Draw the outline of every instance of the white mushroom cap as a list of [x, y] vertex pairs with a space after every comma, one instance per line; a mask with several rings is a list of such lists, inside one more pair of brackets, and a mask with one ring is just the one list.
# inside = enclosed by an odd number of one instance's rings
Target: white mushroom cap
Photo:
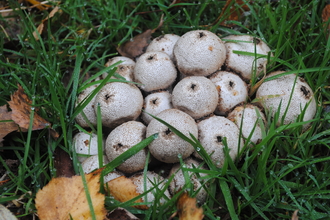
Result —
[[[146, 177], [144, 177], [144, 173], [138, 173], [130, 177], [136, 187], [136, 192], [140, 194], [142, 194], [152, 188], [156, 188], [147, 193], [146, 198], [145, 196], [141, 197], [142, 201], [142, 202], [146, 202], [150, 203], [146, 206], [150, 207], [153, 201], [154, 203], [155, 199], [155, 194], [156, 194], [160, 193], [158, 192], [164, 190], [165, 184], [164, 178], [163, 178], [159, 175], [153, 172], [149, 171], [146, 172]], [[168, 198], [170, 198], [170, 195], [168, 189], [165, 189], [164, 193], [163, 194]], [[159, 202], [161, 203], [159, 204], [164, 204], [166, 201], [164, 197], [161, 197]], [[146, 183], [145, 181], [146, 178]]]
[[262, 129], [261, 125], [266, 123], [266, 120], [264, 115], [258, 107], [251, 104], [248, 104], [244, 106], [238, 106], [231, 112], [229, 114], [227, 118], [235, 123], [241, 131], [244, 138], [246, 138], [247, 139], [251, 134], [250, 141], [255, 144], [259, 143], [262, 139]]
[[121, 176], [125, 176], [124, 175], [122, 172], [115, 170], [111, 172], [104, 176], [104, 183], [106, 183], [112, 180]]
[[219, 96], [219, 103], [215, 111], [216, 114], [225, 115], [233, 108], [237, 105], [241, 103], [245, 102], [248, 97], [248, 89], [246, 83], [237, 75], [233, 73], [224, 71], [219, 71], [210, 77], [210, 79], [216, 86]]
[[173, 60], [173, 50], [174, 46], [179, 38], [180, 38], [180, 36], [173, 34], [164, 34], [166, 35], [162, 35], [152, 40], [150, 44], [148, 46], [146, 50], [146, 52], [152, 52], [159, 51], [167, 53], [172, 60]]
[[[155, 119], [152, 119], [147, 128], [146, 136], [148, 137], [153, 134], [159, 133], [158, 138], [153, 141], [148, 147], [150, 152], [156, 159], [166, 163], [175, 163], [180, 161], [179, 157], [182, 157], [184, 159], [191, 155], [195, 151], [192, 145], [185, 141], [175, 134], [166, 126]], [[173, 126], [185, 135], [189, 137], [190, 133], [196, 137], [197, 137], [198, 133], [197, 125], [192, 117], [185, 113], [177, 109], [167, 109], [158, 114], [157, 117], [163, 120]]]
[[205, 77], [201, 76], [191, 76], [182, 79], [174, 88], [172, 94], [172, 102], [174, 107], [188, 114], [195, 119], [198, 119], [213, 113], [216, 108], [218, 104], [219, 99], [218, 92], [215, 85], [212, 81]]
[[177, 71], [170, 57], [166, 53], [162, 52], [146, 52], [140, 56], [136, 63], [134, 70], [134, 81], [143, 85], [139, 85], [140, 88], [145, 91], [148, 92], [156, 90], [165, 89], [171, 85], [175, 80], [177, 76]]
[[[90, 157], [83, 161], [81, 165], [84, 172], [85, 173], [87, 174], [92, 172], [94, 170], [100, 168], [99, 163], [98, 155], [94, 155]], [[106, 156], [104, 154], [103, 156], [103, 165], [105, 165], [109, 162]]]
[[[96, 134], [92, 133], [78, 132], [73, 138], [73, 145], [77, 154], [79, 154], [78, 157], [77, 156], [79, 162], [82, 162], [92, 155], [97, 155], [98, 153], [98, 138]], [[102, 146], [105, 146], [104, 145], [104, 141], [103, 140]], [[103, 149], [105, 147], [103, 147], [101, 148]]]
[[213, 33], [209, 31], [203, 30], [196, 30], [194, 31], [190, 31], [181, 36], [174, 47], [174, 59], [177, 66], [180, 72], [188, 76], [194, 75], [197, 76], [206, 76], [211, 74], [220, 69], [224, 63], [226, 58], [226, 49], [223, 42], [218, 36]]
[[102, 119], [102, 124], [107, 127], [113, 128], [127, 121], [135, 120], [140, 114], [142, 110], [143, 102], [143, 97], [141, 92], [135, 85], [126, 83], [117, 82], [113, 82], [105, 85], [99, 92], [96, 97], [95, 102], [95, 112], [98, 111], [96, 107], [99, 103], [101, 111]]
[[[279, 77], [273, 80], [267, 81], [261, 84], [256, 93], [256, 98], [259, 99], [264, 108], [271, 112], [273, 117], [281, 104], [278, 123], [279, 125], [283, 116], [284, 116], [283, 124], [288, 124], [294, 122], [297, 118], [302, 112], [304, 108], [308, 105], [308, 106], [303, 117], [303, 121], [308, 121], [314, 118], [316, 111], [316, 103], [313, 92], [309, 85], [305, 82], [303, 78], [295, 76], [297, 74], [290, 74]], [[283, 73], [285, 71], [277, 71], [268, 75], [267, 78], [273, 76]], [[308, 128], [308, 124], [304, 124], [304, 129]], [[292, 92], [292, 98], [290, 98]]]
[[[229, 153], [230, 157], [234, 160], [238, 153], [239, 148], [242, 149], [244, 143], [242, 138], [240, 138], [240, 133], [238, 127], [233, 122], [226, 118], [221, 116], [213, 116], [199, 122], [198, 124], [199, 140], [202, 145], [207, 153], [209, 154], [211, 159], [215, 165], [219, 168], [223, 166], [225, 159], [224, 149], [225, 147], [224, 142], [224, 138], [226, 138], [227, 145], [230, 150]], [[202, 158], [197, 152], [193, 155], [202, 159]]]
[[[115, 128], [109, 135], [106, 140], [105, 150], [107, 157], [110, 162], [132, 147], [137, 144], [145, 138], [146, 126], [140, 122], [134, 121], [130, 121], [122, 124]], [[128, 159], [116, 168], [119, 170], [126, 173], [132, 173], [143, 169], [146, 163], [147, 153], [146, 149], [143, 149]]]
[[[94, 109], [94, 105], [95, 97], [97, 96], [94, 96], [92, 100], [87, 104], [83, 110], [82, 110], [88, 120], [92, 125], [96, 125], [97, 123], [96, 115]], [[92, 85], [81, 92], [78, 96], [76, 106], [80, 103], [94, 91], [98, 86], [99, 85]], [[88, 123], [85, 120], [81, 113], [79, 113], [76, 117], [75, 119], [78, 124], [82, 127], [89, 127]]]
[[[230, 40], [234, 40], [232, 41], [226, 41], [225, 44], [227, 52], [226, 64], [227, 68], [228, 68], [239, 74], [246, 80], [250, 80], [253, 75], [253, 70], [256, 70], [256, 77], [263, 70], [267, 60], [266, 58], [261, 58], [257, 59], [255, 65], [255, 57], [253, 56], [243, 55], [234, 53], [234, 51], [241, 51], [255, 53], [259, 54], [266, 55], [270, 52], [270, 49], [265, 42], [258, 38], [248, 35], [231, 35], [222, 39]], [[232, 42], [234, 41], [245, 41], [247, 42]], [[254, 68], [256, 65], [257, 69]]]
[[[184, 176], [180, 162], [176, 164], [174, 164], [170, 172], [169, 176], [172, 176], [174, 173], [174, 177], [169, 186], [169, 189], [172, 195], [181, 190], [185, 185], [186, 184]], [[190, 171], [188, 171], [188, 173], [190, 178], [190, 182], [193, 184], [194, 192], [198, 191], [196, 195], [196, 199], [201, 203], [202, 203], [206, 200], [207, 194], [206, 190], [202, 187], [202, 180], [194, 173]], [[189, 157], [183, 161], [185, 165], [185, 168], [195, 169], [206, 169], [205, 167], [200, 165], [200, 162]], [[199, 173], [200, 178], [207, 175], [204, 173]]]
[[[133, 81], [133, 75], [135, 63], [133, 60], [127, 57], [121, 56], [117, 56], [108, 60], [108, 62], [104, 65], [107, 67], [108, 67], [120, 61], [122, 61], [123, 62], [115, 66], [117, 67], [116, 73], [117, 73], [122, 76], [128, 81]], [[102, 77], [105, 78], [108, 74], [109, 73], [103, 73]], [[112, 78], [114, 78], [113, 76]]]
[[146, 113], [149, 113], [155, 116], [164, 110], [173, 108], [172, 103], [172, 99], [171, 94], [167, 91], [160, 91], [162, 92], [158, 92], [150, 94], [144, 99], [144, 111], [146, 112], [142, 112], [142, 117], [143, 121], [147, 124], [153, 119], [153, 117]]

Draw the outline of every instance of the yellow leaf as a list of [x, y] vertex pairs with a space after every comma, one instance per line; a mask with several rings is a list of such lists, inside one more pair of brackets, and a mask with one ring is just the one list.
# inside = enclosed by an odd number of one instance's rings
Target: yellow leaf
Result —
[[179, 220], [199, 220], [203, 219], [204, 215], [203, 214], [203, 209], [196, 206], [196, 198], [191, 198], [186, 192], [179, 197], [177, 204], [177, 209], [178, 209], [177, 213], [179, 216]]
[[[71, 178], [63, 177], [53, 179], [42, 189], [37, 192], [35, 203], [40, 220], [66, 220], [70, 219], [70, 215], [74, 220], [79, 219], [83, 220], [92, 219], [90, 210], [81, 176], [75, 176]], [[91, 198], [95, 214], [97, 220], [103, 220], [106, 215], [106, 211], [104, 207], [104, 202], [105, 198], [104, 194], [99, 193], [100, 185], [100, 177], [101, 171], [99, 170], [85, 175], [89, 193]]]

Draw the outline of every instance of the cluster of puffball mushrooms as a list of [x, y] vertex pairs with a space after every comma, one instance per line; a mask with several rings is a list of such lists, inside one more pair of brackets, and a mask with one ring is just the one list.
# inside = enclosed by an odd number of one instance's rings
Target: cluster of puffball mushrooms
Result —
[[[147, 186], [154, 186], [150, 182], [161, 182], [168, 177], [174, 175], [173, 179], [165, 193], [169, 197], [183, 188], [185, 181], [180, 164], [181, 157], [187, 168], [208, 169], [202, 164], [203, 159], [194, 147], [173, 133], [168, 127], [149, 115], [149, 113], [167, 122], [187, 136], [195, 135], [217, 168], [222, 168], [225, 159], [224, 141], [228, 147], [230, 156], [233, 160], [244, 146], [254, 146], [262, 141], [266, 121], [264, 112], [268, 112], [273, 117], [277, 114], [278, 124], [288, 124], [296, 121], [298, 117], [303, 121], [309, 121], [315, 116], [316, 104], [312, 90], [304, 79], [294, 74], [287, 74], [283, 71], [271, 72], [266, 78], [276, 78], [261, 83], [254, 98], [261, 102], [257, 105], [249, 103], [249, 84], [250, 80], [263, 74], [267, 61], [267, 56], [272, 56], [270, 48], [261, 39], [247, 35], [233, 35], [221, 38], [211, 32], [204, 30], [194, 30], [180, 36], [168, 34], [155, 38], [148, 46], [145, 53], [134, 60], [121, 56], [114, 57], [107, 62], [106, 67], [115, 64], [119, 61], [116, 72], [130, 82], [108, 82], [83, 110], [85, 117], [78, 115], [76, 121], [81, 127], [88, 127], [88, 124], [96, 125], [96, 105], [100, 106], [103, 126], [108, 128], [110, 132], [104, 141], [104, 165], [113, 160], [121, 154], [147, 137], [156, 133], [159, 135], [147, 148], [137, 153], [117, 167], [115, 171], [105, 176], [104, 182], [108, 182], [124, 175], [129, 177], [137, 187], [137, 193], [144, 193], [144, 179]], [[99, 167], [98, 159], [97, 138], [96, 134], [81, 132], [74, 136], [74, 147], [86, 174]], [[147, 171], [147, 178], [143, 178], [143, 170], [146, 165], [148, 151], [150, 152], [152, 164], [167, 164], [171, 167], [165, 176], [152, 171]], [[205, 201], [206, 197], [205, 185], [202, 181], [203, 172], [199, 177], [189, 172], [199, 202]], [[98, 85], [92, 85], [78, 96], [78, 103], [83, 101]], [[151, 202], [154, 198], [151, 191], [146, 198]], [[302, 128], [308, 129], [308, 122]], [[254, 55], [240, 53], [236, 51], [249, 53]], [[107, 77], [107, 72], [102, 77]]]

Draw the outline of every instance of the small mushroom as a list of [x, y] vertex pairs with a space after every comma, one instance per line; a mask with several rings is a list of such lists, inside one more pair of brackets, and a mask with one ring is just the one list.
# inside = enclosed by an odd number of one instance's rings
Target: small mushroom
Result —
[[222, 39], [226, 40], [225, 44], [227, 52], [227, 56], [225, 64], [227, 68], [241, 75], [243, 79], [248, 81], [252, 78], [254, 70], [256, 72], [254, 76], [258, 76], [263, 69], [266, 64], [267, 60], [266, 58], [257, 58], [257, 60], [255, 56], [244, 55], [235, 53], [235, 51], [240, 51], [253, 53], [257, 54], [266, 55], [270, 52], [270, 49], [265, 42], [258, 38], [248, 35], [231, 35]]
[[[165, 185], [165, 179], [159, 175], [153, 172], [149, 171], [148, 171], [144, 174], [143, 172], [139, 173], [136, 174], [130, 177], [136, 187], [136, 191], [138, 194], [142, 194], [147, 191], [152, 190], [146, 194], [146, 196], [141, 197], [142, 201], [143, 202], [148, 204], [143, 208], [149, 208], [155, 202], [162, 204], [166, 203], [166, 197], [170, 199], [170, 194], [168, 190], [169, 189], [164, 189]], [[158, 201], [155, 200], [156, 196], [159, 192], [160, 191], [162, 191], [163, 196], [159, 198], [159, 195], [158, 197]]]
[[119, 125], [127, 121], [131, 121], [136, 119], [140, 114], [142, 110], [143, 104], [143, 97], [141, 92], [135, 85], [126, 83], [117, 82], [113, 82], [105, 85], [99, 92], [96, 97], [94, 107], [96, 113], [97, 111], [96, 107], [99, 103], [102, 117], [102, 123], [105, 127], [114, 128]]
[[[182, 157], [184, 159], [191, 155], [194, 151], [194, 147], [190, 144], [182, 139], [171, 131], [168, 127], [155, 119], [152, 119], [147, 127], [146, 137], [156, 133], [159, 134], [158, 138], [153, 141], [148, 147], [150, 152], [156, 159], [166, 163], [175, 163], [180, 161], [179, 157]], [[196, 137], [197, 137], [198, 133], [197, 125], [192, 117], [185, 113], [177, 109], [167, 109], [158, 114], [157, 117], [163, 120], [171, 125], [187, 136], [190, 136], [190, 133]]]
[[[108, 67], [120, 61], [122, 61], [123, 62], [115, 66], [117, 67], [116, 73], [117, 73], [123, 77], [128, 81], [133, 81], [133, 75], [135, 63], [133, 60], [127, 57], [121, 56], [117, 56], [108, 60], [108, 62], [104, 65], [107, 67]], [[103, 73], [102, 77], [105, 78], [108, 74], [109, 73]], [[114, 78], [116, 77], [111, 77]]]
[[165, 89], [172, 85], [175, 80], [177, 76], [177, 71], [170, 57], [166, 53], [162, 52], [146, 52], [140, 56], [136, 63], [134, 70], [134, 78], [135, 82], [140, 83], [139, 87], [143, 90], [147, 92], [158, 90]]
[[142, 119], [147, 125], [153, 118], [147, 113], [149, 113], [155, 116], [164, 110], [173, 108], [171, 94], [167, 91], [162, 91], [154, 93], [148, 95], [144, 100], [144, 110], [142, 113]]
[[[140, 122], [134, 121], [130, 121], [122, 124], [115, 128], [109, 135], [106, 140], [105, 149], [106, 154], [109, 161], [110, 162], [132, 147], [137, 144], [145, 138], [146, 126]], [[143, 169], [146, 163], [147, 153], [146, 149], [143, 149], [135, 154], [116, 168], [125, 173], [131, 173], [136, 172]]]
[[[94, 96], [92, 100], [88, 103], [82, 111], [83, 112], [90, 123], [95, 126], [97, 123], [96, 115], [94, 109], [94, 105], [95, 97], [97, 96]], [[93, 85], [83, 90], [78, 96], [76, 106], [89, 96], [98, 86], [99, 85]], [[89, 127], [89, 125], [82, 114], [83, 113], [79, 113], [76, 117], [75, 119], [78, 124], [82, 127]]]
[[215, 113], [220, 115], [224, 115], [228, 114], [229, 111], [237, 105], [241, 103], [245, 102], [248, 97], [248, 89], [246, 83], [237, 75], [233, 73], [225, 71], [218, 71], [210, 77], [210, 79], [215, 85], [217, 89], [219, 96], [219, 102], [215, 110]]
[[173, 50], [174, 46], [179, 38], [180, 38], [180, 36], [173, 34], [164, 34], [166, 35], [162, 35], [152, 40], [150, 44], [148, 46], [146, 50], [146, 52], [152, 52], [159, 51], [167, 53], [172, 60], [173, 60]]
[[[173, 195], [179, 191], [184, 187], [186, 183], [180, 162], [176, 164], [174, 164], [169, 174], [170, 178], [173, 174], [174, 176], [169, 186], [170, 193]], [[193, 188], [194, 192], [198, 192], [196, 194], [196, 198], [199, 203], [204, 203], [207, 197], [207, 193], [205, 189], [204, 189], [202, 185], [204, 181], [200, 178], [206, 176], [205, 172], [204, 174], [199, 172], [198, 177], [197, 174], [190, 171], [188, 171], [189, 179], [189, 181], [193, 184]], [[201, 163], [196, 160], [189, 157], [182, 162], [184, 162], [184, 166], [185, 168], [194, 169], [199, 169], [206, 170], [205, 166], [201, 166]]]
[[[211, 159], [216, 166], [220, 168], [222, 167], [226, 159], [224, 151], [225, 147], [224, 140], [226, 139], [227, 146], [229, 150], [228, 155], [234, 160], [238, 153], [239, 149], [242, 149], [244, 143], [242, 138], [240, 138], [240, 133], [238, 128], [235, 123], [226, 118], [222, 116], [213, 116], [203, 120], [198, 123], [199, 140], [202, 145], [207, 153], [209, 154]], [[202, 159], [203, 158], [196, 152], [193, 154], [197, 157]]]
[[244, 138], [247, 139], [249, 138], [250, 141], [255, 144], [259, 143], [262, 139], [262, 127], [266, 122], [265, 116], [262, 112], [258, 107], [251, 104], [247, 104], [243, 106], [238, 106], [231, 112], [229, 114], [227, 118], [235, 123], [241, 131]]
[[[73, 145], [77, 154], [78, 154], [78, 158], [77, 156], [79, 162], [82, 162], [88, 158], [90, 156], [99, 154], [98, 153], [98, 138], [96, 134], [92, 133], [78, 132], [73, 138]], [[102, 143], [102, 146], [104, 146], [104, 143]]]
[[174, 60], [180, 72], [187, 76], [207, 76], [213, 73], [221, 68], [225, 61], [226, 57], [226, 49], [223, 42], [218, 36], [213, 33], [209, 31], [203, 30], [193, 30], [195, 31], [190, 31], [181, 36], [175, 45], [173, 50], [174, 56]]
[[[308, 121], [314, 118], [316, 111], [316, 103], [313, 92], [311, 88], [303, 78], [299, 77], [295, 74], [290, 74], [281, 76], [273, 80], [267, 81], [261, 84], [256, 93], [256, 98], [259, 99], [262, 106], [270, 112], [274, 116], [279, 109], [279, 116], [277, 124], [281, 124], [282, 118], [284, 116], [283, 124], [288, 124], [296, 121], [304, 110], [302, 121]], [[285, 71], [277, 71], [268, 75], [267, 78], [281, 74]], [[309, 123], [303, 126], [304, 129], [308, 129]]]
[[180, 82], [179, 80], [178, 84], [174, 88], [172, 94], [172, 102], [174, 107], [188, 114], [195, 119], [198, 119], [206, 116], [214, 112], [218, 104], [219, 98], [218, 93], [216, 87], [212, 81], [205, 77], [201, 76], [191, 76], [183, 78]]
[[[81, 165], [84, 172], [85, 173], [87, 174], [92, 172], [94, 170], [100, 168], [99, 164], [99, 160], [98, 155], [93, 155], [82, 162]], [[109, 162], [106, 156], [104, 154], [103, 156], [103, 165], [105, 165]]]

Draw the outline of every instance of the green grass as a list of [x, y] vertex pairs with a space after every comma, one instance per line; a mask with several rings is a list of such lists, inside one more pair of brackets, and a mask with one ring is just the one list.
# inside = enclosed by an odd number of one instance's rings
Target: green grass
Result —
[[[53, 128], [60, 134], [59, 139], [54, 140], [47, 129], [22, 133], [16, 132], [7, 136], [1, 148], [0, 167], [6, 171], [11, 180], [0, 186], [0, 203], [7, 204], [19, 198], [23, 206], [10, 208], [19, 216], [29, 219], [36, 212], [34, 200], [37, 191], [48, 183], [50, 179], [56, 176], [54, 165], [54, 149], [61, 148], [74, 157], [72, 150], [72, 137], [80, 128], [74, 123], [74, 118], [81, 110], [84, 104], [75, 109], [76, 95], [87, 85], [84, 79], [86, 75], [101, 75], [103, 71], [108, 71], [112, 68], [103, 69], [109, 57], [116, 55], [116, 47], [145, 30], [157, 27], [162, 13], [164, 14], [164, 25], [152, 35], [155, 37], [167, 33], [183, 34], [188, 31], [196, 29], [205, 29], [205, 25], [212, 24], [220, 14], [225, 2], [210, 0], [180, 3], [178, 7], [169, 6], [172, 1], [154, 0], [133, 1], [69, 0], [60, 4], [61, 11], [45, 23], [45, 29], [38, 42], [32, 35], [40, 21], [48, 16], [49, 11], [17, 11], [13, 13], [20, 18], [21, 33], [13, 41], [13, 45], [5, 44], [5, 37], [0, 37], [0, 104], [4, 106], [17, 87], [17, 83], [21, 84], [40, 115], [51, 123]], [[223, 36], [234, 33], [248, 33], [261, 38], [271, 47], [274, 57], [270, 59], [267, 71], [280, 70], [296, 72], [306, 80], [314, 91], [318, 105], [315, 119], [307, 131], [302, 133], [302, 123], [298, 122], [288, 125], [276, 126], [275, 120], [266, 114], [268, 123], [265, 127], [263, 141], [252, 148], [245, 146], [235, 161], [228, 159], [222, 169], [216, 168], [194, 137], [184, 137], [202, 152], [203, 157], [210, 170], [181, 168], [185, 171], [206, 172], [205, 185], [209, 193], [207, 201], [202, 205], [206, 219], [290, 219], [294, 210], [299, 209], [299, 219], [328, 219], [330, 214], [330, 114], [323, 111], [323, 107], [330, 104], [330, 39], [326, 37], [321, 18], [321, 13], [326, 3], [322, 1], [311, 1], [303, 0], [298, 3], [289, 0], [273, 1], [256, 0], [249, 4], [250, 13], [243, 21], [234, 21], [236, 28], [232, 29], [219, 25], [223, 18], [208, 30]], [[121, 204], [110, 197], [106, 197], [106, 206], [110, 210], [120, 206], [126, 208], [143, 219], [168, 219], [176, 210], [177, 195], [165, 204], [155, 203], [151, 209], [144, 211], [131, 208], [132, 201]], [[9, 159], [18, 160], [19, 165], [15, 171], [5, 163]], [[107, 171], [113, 170], [119, 161], [107, 167]], [[10, 1], [12, 8], [19, 7], [14, 1]], [[130, 151], [126, 156], [134, 155], [134, 151]], [[30, 118], [34, 117], [32, 110]]]

